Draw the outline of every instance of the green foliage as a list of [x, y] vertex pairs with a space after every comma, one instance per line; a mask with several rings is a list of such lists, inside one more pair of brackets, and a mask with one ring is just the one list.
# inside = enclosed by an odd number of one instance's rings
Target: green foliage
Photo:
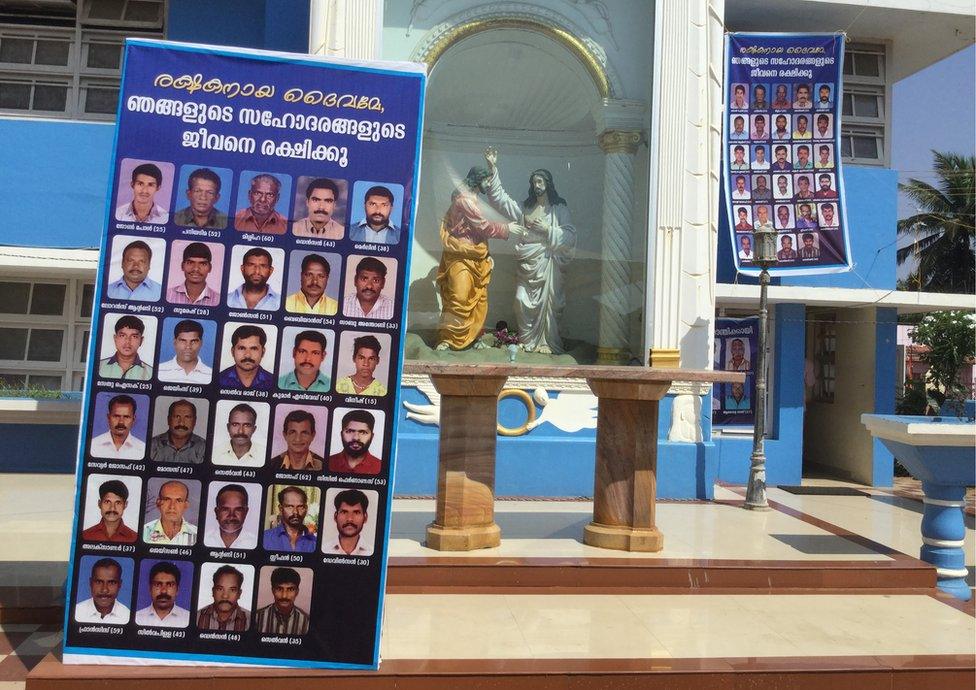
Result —
[[968, 387], [959, 382], [958, 373], [964, 363], [976, 357], [976, 319], [972, 313], [961, 311], [930, 312], [912, 331], [911, 336], [917, 344], [928, 346], [929, 350], [921, 356], [929, 366], [927, 377], [932, 385], [928, 392], [941, 406], [947, 399], [962, 400], [970, 395]]
[[938, 179], [934, 185], [914, 178], [898, 187], [916, 206], [918, 212], [897, 222], [898, 237], [910, 236], [914, 241], [898, 250], [896, 256], [899, 266], [910, 256], [918, 258], [918, 268], [904, 281], [899, 281], [899, 289], [941, 292], [976, 293], [976, 262], [973, 255], [976, 242], [976, 157], [950, 154], [933, 151], [935, 173]]
[[896, 414], [903, 415], [925, 415], [930, 406], [930, 399], [927, 394], [924, 381], [916, 379], [909, 379], [905, 381], [904, 394], [897, 400], [895, 410]]

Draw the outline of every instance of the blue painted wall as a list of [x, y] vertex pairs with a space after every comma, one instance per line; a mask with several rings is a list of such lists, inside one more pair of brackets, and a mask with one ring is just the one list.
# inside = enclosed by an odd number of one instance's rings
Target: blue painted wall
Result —
[[0, 424], [0, 443], [4, 450], [0, 460], [0, 472], [31, 473], [74, 473], [78, 438], [78, 425]]
[[[799, 286], [894, 289], [896, 284], [895, 244], [897, 215], [897, 172], [888, 169], [851, 166], [846, 165], [844, 171], [849, 230], [854, 267], [852, 272], [833, 274], [774, 278], [771, 284]], [[719, 214], [719, 238], [717, 282], [724, 283], [757, 284], [757, 278], [736, 274], [733, 261], [727, 221], [724, 211]]]
[[309, 0], [206, 0], [170, 0], [167, 30], [167, 37], [172, 40], [220, 45], [308, 53]]
[[[771, 372], [770, 405], [772, 412], [772, 428], [768, 431], [764, 446], [766, 457], [767, 484], [772, 484], [799, 485], [802, 474], [804, 395], [805, 307], [801, 304], [780, 304], [773, 307], [775, 316], [774, 329], [775, 347]], [[741, 436], [718, 436], [713, 439], [718, 454], [718, 479], [737, 484], [747, 483], [752, 449], [752, 434]], [[711, 411], [710, 400], [706, 410]]]
[[[897, 308], [876, 308], [876, 320], [875, 393], [874, 410], [875, 414], [894, 414], [897, 349], [896, 345], [897, 319]], [[893, 485], [893, 455], [879, 439], [874, 438], [873, 447], [872, 486], [887, 486]]]

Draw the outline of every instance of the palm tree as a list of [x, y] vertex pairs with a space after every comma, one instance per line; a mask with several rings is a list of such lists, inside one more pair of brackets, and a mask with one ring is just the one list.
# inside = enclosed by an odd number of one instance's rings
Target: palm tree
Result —
[[914, 238], [911, 243], [897, 250], [896, 258], [899, 266], [910, 256], [916, 256], [919, 266], [902, 285], [912, 289], [937, 292], [976, 293], [976, 264], [974, 258], [976, 215], [976, 173], [976, 158], [933, 151], [934, 165], [937, 181], [935, 185], [916, 179], [911, 179], [898, 187], [916, 205], [917, 213], [897, 222], [898, 237], [907, 236]]

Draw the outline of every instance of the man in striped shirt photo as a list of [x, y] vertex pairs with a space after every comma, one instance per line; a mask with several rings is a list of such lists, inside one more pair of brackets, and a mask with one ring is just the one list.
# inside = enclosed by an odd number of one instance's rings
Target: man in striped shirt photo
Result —
[[248, 627], [250, 616], [250, 612], [239, 605], [239, 600], [243, 592], [244, 574], [230, 565], [224, 565], [213, 572], [212, 603], [200, 609], [197, 622], [197, 627], [202, 630], [234, 631], [238, 632], [245, 631]]
[[[296, 605], [301, 585], [301, 576], [297, 570], [289, 567], [275, 567], [270, 574], [270, 582], [274, 602], [257, 610], [254, 615], [255, 629], [260, 634], [305, 635], [309, 630], [309, 614]], [[267, 571], [269, 567], [262, 568], [262, 574]]]

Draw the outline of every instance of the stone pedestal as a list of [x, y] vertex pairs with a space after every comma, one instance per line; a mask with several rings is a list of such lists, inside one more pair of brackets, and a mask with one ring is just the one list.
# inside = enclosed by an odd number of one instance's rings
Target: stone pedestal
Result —
[[441, 399], [438, 479], [435, 520], [427, 528], [427, 547], [443, 551], [463, 551], [499, 546], [501, 533], [494, 521], [494, 488], [497, 415], [497, 398], [506, 380], [506, 375], [463, 377], [432, 374], [431, 380]]
[[599, 402], [594, 491], [594, 520], [584, 528], [584, 543], [597, 547], [629, 551], [655, 552], [663, 549], [663, 536], [655, 524], [656, 481], [659, 402], [668, 391], [671, 382], [634, 382], [623, 380], [586, 379]]

